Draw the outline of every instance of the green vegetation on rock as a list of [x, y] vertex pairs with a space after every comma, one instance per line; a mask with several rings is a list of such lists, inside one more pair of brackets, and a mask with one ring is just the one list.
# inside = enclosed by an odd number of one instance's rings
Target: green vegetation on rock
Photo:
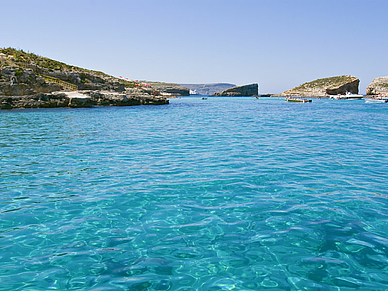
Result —
[[275, 95], [273, 96], [291, 96], [314, 97], [327, 97], [331, 95], [344, 94], [347, 92], [358, 94], [359, 79], [356, 77], [348, 75], [343, 75], [341, 76], [337, 76], [325, 78], [317, 79], [313, 81], [305, 83], [294, 88], [283, 92], [283, 93]]
[[[12, 48], [1, 48], [0, 52], [6, 56], [7, 61], [0, 63], [1, 68], [7, 66], [14, 67], [27, 67], [34, 68], [42, 70], [71, 72], [80, 72], [91, 73], [102, 77], [111, 78], [115, 78], [114, 77], [99, 71], [90, 70], [66, 64], [61, 62], [37, 55], [37, 54], [26, 52]], [[130, 82], [116, 78], [119, 81], [123, 83]]]
[[317, 88], [324, 87], [335, 87], [348, 82], [352, 82], [358, 78], [348, 75], [343, 75], [341, 76], [337, 76], [325, 78], [318, 79], [310, 82], [307, 82], [294, 88], [296, 90], [300, 90]]

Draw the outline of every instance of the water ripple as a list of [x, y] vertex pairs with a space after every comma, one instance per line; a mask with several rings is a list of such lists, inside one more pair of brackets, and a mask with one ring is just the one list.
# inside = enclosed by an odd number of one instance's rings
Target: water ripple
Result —
[[209, 98], [204, 102], [198, 98], [174, 99], [168, 106], [112, 107], [81, 109], [16, 110], [0, 112], [0, 189], [2, 194], [0, 204], [0, 290], [74, 290], [262, 290], [334, 290], [343, 289], [384, 290], [388, 284], [388, 213], [387, 189], [388, 157], [385, 149], [388, 139], [387, 111], [382, 107], [370, 107], [359, 101], [345, 103], [328, 100], [316, 100], [307, 106], [287, 103], [280, 99], [226, 98]]

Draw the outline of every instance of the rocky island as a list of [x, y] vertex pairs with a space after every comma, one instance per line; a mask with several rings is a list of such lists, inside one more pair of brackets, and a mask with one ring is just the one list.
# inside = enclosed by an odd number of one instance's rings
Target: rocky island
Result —
[[296, 97], [329, 97], [330, 95], [345, 94], [348, 92], [355, 94], [358, 94], [358, 89], [360, 80], [354, 76], [346, 75], [341, 75], [343, 76], [338, 76], [320, 79], [305, 83], [294, 88], [283, 92], [283, 93], [272, 96], [277, 97], [289, 97], [287, 96]]
[[376, 78], [367, 86], [366, 90], [366, 94], [369, 95], [373, 95], [388, 94], [388, 76], [384, 76], [386, 77], [380, 77]]
[[216, 93], [213, 95], [211, 96], [221, 96], [232, 97], [251, 96], [257, 96], [258, 94], [258, 84], [256, 83], [247, 85], [239, 86], [238, 86], [230, 88], [218, 93]]
[[94, 71], [73, 66], [34, 54], [11, 48], [2, 48], [0, 52], [0, 109], [25, 108], [81, 107], [86, 107], [102, 105], [124, 106], [137, 105], [157, 105], [170, 103], [167, 98], [149, 84], [126, 80], [114, 77], [98, 71]]

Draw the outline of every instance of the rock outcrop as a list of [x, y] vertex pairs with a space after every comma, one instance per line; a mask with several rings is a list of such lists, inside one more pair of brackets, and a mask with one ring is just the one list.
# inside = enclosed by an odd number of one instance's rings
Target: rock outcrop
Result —
[[376, 78], [368, 85], [366, 89], [366, 93], [367, 95], [371, 95], [388, 94], [388, 76], [384, 76], [386, 77], [380, 77]]
[[218, 93], [216, 93], [213, 95], [211, 96], [221, 96], [234, 97], [249, 96], [253, 96], [258, 95], [258, 84], [256, 83], [247, 85], [239, 86], [238, 86], [230, 88]]
[[344, 94], [347, 92], [358, 94], [358, 89], [360, 80], [354, 76], [346, 75], [338, 76], [320, 79], [305, 83], [294, 88], [283, 92], [283, 93], [274, 95], [272, 96], [282, 97], [293, 96], [308, 97], [327, 97], [331, 95]]
[[0, 96], [0, 109], [29, 108], [46, 108], [69, 107], [73, 108], [78, 107], [105, 106], [123, 106], [146, 105], [157, 105], [168, 104], [169, 102], [164, 96], [154, 96], [145, 90], [139, 89], [133, 89], [120, 93], [121, 92], [103, 91], [98, 90], [78, 91], [68, 92], [60, 91], [49, 93], [40, 93], [31, 95], [15, 96]]
[[[5, 49], [0, 49], [0, 109], [20, 108], [57, 107], [87, 107], [95, 105], [114, 105], [118, 106], [152, 104], [165, 104], [169, 103], [166, 97], [161, 96], [160, 92], [156, 89], [144, 84], [133, 81], [128, 81], [108, 75], [104, 73], [71, 66], [66, 64], [19, 50], [9, 48]], [[65, 91], [76, 91], [75, 96]], [[88, 94], [87, 98], [84, 94]]]

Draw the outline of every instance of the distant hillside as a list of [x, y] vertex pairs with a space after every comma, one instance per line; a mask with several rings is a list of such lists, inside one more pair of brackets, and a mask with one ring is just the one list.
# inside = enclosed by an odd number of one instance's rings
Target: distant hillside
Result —
[[[0, 95], [6, 95], [10, 96], [51, 92], [66, 89], [66, 84], [79, 90], [112, 90], [116, 92], [123, 92], [128, 88], [149, 88], [149, 85], [154, 85], [153, 89], [157, 91], [166, 92], [172, 91], [174, 93], [185, 95], [189, 95], [189, 89], [183, 88], [177, 84], [173, 84], [160, 82], [135, 81], [131, 80], [130, 81], [112, 76], [99, 71], [95, 71], [70, 65], [44, 57], [12, 48], [0, 48]], [[16, 81], [11, 89], [7, 87], [12, 77]], [[50, 82], [50, 77], [52, 81], [58, 80], [55, 82]]]
[[188, 87], [182, 86], [178, 84], [172, 83], [168, 83], [152, 81], [145, 81], [146, 83], [151, 85], [155, 90], [165, 93], [169, 93], [173, 95], [185, 96], [189, 96], [190, 95], [189, 91], [190, 91]]
[[211, 84], [178, 84], [180, 85], [194, 91], [194, 90], [200, 95], [212, 95], [214, 94], [236, 86], [235, 84], [225, 83], [213, 83]]
[[98, 71], [94, 71], [70, 65], [44, 57], [12, 48], [0, 48], [0, 109], [54, 107], [69, 107], [101, 105], [113, 105], [120, 106], [150, 104], [167, 104], [168, 100], [156, 89], [147, 84], [134, 81], [127, 81]]

